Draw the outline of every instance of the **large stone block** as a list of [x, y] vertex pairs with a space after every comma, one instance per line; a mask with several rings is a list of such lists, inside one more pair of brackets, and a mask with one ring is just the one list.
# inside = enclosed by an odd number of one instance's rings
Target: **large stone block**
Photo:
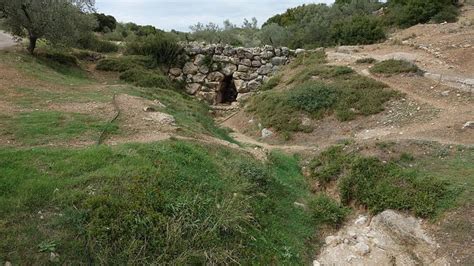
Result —
[[197, 74], [198, 70], [198, 67], [191, 62], [187, 62], [184, 66], [183, 69], [183, 73], [187, 75], [187, 74], [191, 74], [192, 75]]
[[195, 95], [197, 91], [201, 88], [201, 84], [197, 83], [191, 83], [186, 85], [186, 92], [191, 95]]
[[210, 91], [212, 92], [199, 92], [197, 95], [199, 99], [203, 100], [209, 104], [213, 105], [214, 104], [216, 103], [217, 94], [218, 93]]
[[207, 77], [209, 81], [214, 82], [222, 82], [224, 79], [225, 78], [224, 74], [221, 73], [216, 71], [217, 72], [211, 72]]
[[169, 71], [170, 74], [177, 77], [178, 75], [179, 77], [182, 73], [182, 70], [179, 68], [171, 68]]
[[205, 64], [206, 58], [206, 56], [202, 54], [197, 54], [199, 55], [196, 55], [194, 62], [194, 64], [198, 66], [203, 66], [201, 65]]
[[222, 69], [221, 71], [224, 75], [229, 76], [233, 74], [233, 73], [237, 71], [237, 66], [234, 64], [226, 64]]
[[249, 82], [247, 88], [248, 86], [249, 91], [255, 91], [262, 85], [261, 82], [255, 81], [257, 80], [253, 80]]
[[200, 83], [204, 82], [204, 81], [206, 77], [206, 75], [204, 74], [199, 73], [195, 75], [194, 75], [192, 79], [194, 81], [192, 82]]
[[272, 64], [276, 66], [280, 66], [285, 64], [287, 60], [287, 58], [285, 57], [275, 57], [271, 59]]
[[238, 93], [244, 93], [249, 92], [248, 85], [247, 87], [247, 82], [243, 80], [234, 80], [234, 84], [236, 89]]
[[272, 72], [273, 66], [271, 64], [267, 64], [265, 65], [260, 67], [257, 72], [258, 72], [258, 74], [262, 75], [266, 75]]

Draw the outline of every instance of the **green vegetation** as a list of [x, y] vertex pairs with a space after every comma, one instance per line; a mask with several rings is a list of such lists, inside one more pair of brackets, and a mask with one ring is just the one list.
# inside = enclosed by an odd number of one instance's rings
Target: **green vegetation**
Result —
[[402, 160], [385, 163], [374, 157], [365, 157], [345, 151], [342, 147], [333, 147], [314, 159], [311, 165], [312, 178], [324, 186], [331, 182], [337, 182], [341, 199], [344, 204], [356, 203], [366, 207], [372, 212], [377, 213], [387, 209], [406, 210], [411, 211], [417, 216], [433, 218], [448, 207], [452, 207], [458, 195], [460, 190], [452, 186], [446, 179], [436, 178], [430, 175], [425, 175], [421, 172], [414, 169], [404, 167], [403, 163], [408, 159], [414, 159], [407, 155], [402, 155]]
[[[2, 193], [0, 197], [0, 253], [3, 260], [26, 263], [47, 263], [51, 250], [60, 254], [60, 263], [73, 264], [93, 263], [116, 264], [155, 263], [159, 264], [255, 263], [270, 264], [274, 263], [303, 264], [313, 258], [310, 242], [316, 229], [326, 223], [340, 222], [348, 211], [325, 197], [311, 195], [300, 172], [297, 159], [278, 153], [272, 153], [267, 164], [260, 163], [250, 156], [227, 148], [199, 145], [181, 141], [168, 141], [152, 144], [131, 144], [113, 147], [94, 147], [76, 150], [43, 148], [18, 150], [0, 149], [0, 181]], [[309, 210], [295, 206], [293, 202], [309, 203]]]
[[127, 54], [148, 56], [153, 58], [155, 66], [165, 67], [167, 68], [171, 66], [181, 65], [184, 64], [184, 50], [181, 45], [178, 44], [176, 39], [167, 34], [159, 34], [151, 35], [139, 38], [134, 41], [127, 44]]
[[377, 62], [377, 60], [373, 58], [360, 58], [362, 59], [357, 59], [356, 62], [356, 64], [372, 64]]
[[[4, 64], [9, 65], [18, 69], [29, 76], [41, 80], [60, 85], [81, 85], [90, 84], [91, 82], [88, 76], [87, 72], [76, 66], [69, 65], [65, 65], [42, 56], [34, 57], [21, 53], [14, 53], [3, 51], [0, 54], [0, 62]], [[65, 60], [75, 60], [70, 58]]]
[[344, 222], [346, 217], [350, 212], [350, 208], [345, 207], [338, 203], [328, 196], [324, 194], [319, 194], [309, 203], [309, 207], [313, 216], [313, 219], [319, 224], [324, 224], [331, 225], [336, 227], [340, 226]]
[[83, 34], [83, 36], [78, 40], [77, 44], [77, 48], [89, 50], [101, 53], [111, 53], [119, 51], [119, 46], [116, 44], [112, 42], [106, 40], [102, 40], [100, 39], [92, 33], [86, 33], [88, 34]]
[[410, 62], [404, 60], [400, 60], [390, 59], [391, 60], [387, 60], [380, 62], [376, 63], [370, 70], [372, 73], [383, 74], [392, 75], [390, 74], [411, 73], [420, 73], [421, 71], [416, 65]]
[[260, 87], [261, 92], [262, 91], [266, 91], [271, 90], [277, 86], [281, 81], [282, 77], [282, 75], [276, 75], [272, 77]]
[[[311, 62], [320, 62], [324, 60], [318, 55], [313, 55], [305, 59], [298, 59], [304, 66], [286, 83], [291, 89], [265, 91], [250, 100], [247, 110], [257, 115], [264, 126], [273, 128], [286, 134], [295, 131], [311, 131], [312, 129], [302, 125], [302, 117], [306, 116], [315, 119], [319, 119], [334, 113], [339, 120], [343, 121], [352, 120], [358, 115], [370, 115], [378, 113], [383, 110], [383, 104], [396, 95], [395, 91], [387, 90], [385, 84], [357, 74], [351, 69], [347, 67], [326, 65], [319, 63], [312, 64]], [[296, 67], [292, 64], [291, 68]]]
[[139, 56], [123, 56], [121, 57], [107, 58], [99, 61], [96, 67], [97, 70], [106, 71], [124, 72], [131, 69], [144, 68], [151, 64], [151, 60], [149, 57]]
[[152, 71], [153, 70], [148, 70], [137, 68], [139, 69], [130, 69], [120, 74], [120, 79], [133, 84], [140, 87], [151, 87], [168, 88], [172, 88], [172, 84], [168, 77], [164, 76], [160, 71], [156, 70]]
[[0, 0], [0, 17], [4, 18], [4, 24], [9, 31], [16, 36], [28, 38], [29, 42], [28, 50], [32, 55], [36, 48], [37, 40], [44, 39], [51, 43], [65, 45], [69, 46], [73, 44], [79, 39], [81, 34], [92, 30], [95, 21], [86, 12], [92, 8], [93, 1], [89, 0], [78, 0], [74, 1], [62, 0], [33, 1], [25, 0], [18, 0], [14, 1], [6, 0]]
[[403, 27], [409, 27], [416, 24], [429, 22], [431, 20], [438, 23], [447, 21], [448, 22], [452, 22], [456, 21], [459, 12], [456, 5], [457, 1], [447, 0], [391, 0], [388, 4], [388, 10], [387, 19], [388, 23], [394, 24]]
[[40, 145], [47, 144], [51, 142], [66, 142], [72, 140], [89, 140], [105, 128], [115, 131], [118, 128], [91, 116], [74, 113], [63, 113], [51, 111], [38, 111], [34, 112], [21, 113], [10, 118], [4, 118], [2, 122], [2, 134], [12, 134], [16, 140], [25, 145]]

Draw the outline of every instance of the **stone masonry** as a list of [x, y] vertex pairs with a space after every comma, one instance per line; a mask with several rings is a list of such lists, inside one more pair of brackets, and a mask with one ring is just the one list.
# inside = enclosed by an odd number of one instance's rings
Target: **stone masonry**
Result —
[[186, 58], [186, 62], [182, 68], [173, 68], [169, 70], [169, 75], [173, 80], [185, 81], [187, 93], [207, 102], [212, 105], [224, 103], [228, 104], [241, 99], [258, 89], [263, 83], [267, 82], [274, 73], [282, 66], [289, 63], [291, 58], [299, 51], [294, 51], [285, 47], [277, 48], [270, 46], [266, 46], [262, 48], [236, 48], [231, 46], [219, 44], [208, 44], [190, 43], [185, 46]]

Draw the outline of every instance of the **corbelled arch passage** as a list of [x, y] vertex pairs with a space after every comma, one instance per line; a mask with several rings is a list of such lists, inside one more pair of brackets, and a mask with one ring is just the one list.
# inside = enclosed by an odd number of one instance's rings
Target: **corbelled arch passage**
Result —
[[182, 68], [171, 68], [168, 75], [175, 80], [184, 81], [186, 85], [186, 92], [191, 95], [194, 95], [212, 105], [219, 104], [229, 104], [238, 100], [246, 95], [255, 91], [275, 73], [282, 66], [289, 63], [292, 58], [298, 53], [303, 52], [303, 50], [291, 50], [285, 47], [277, 48], [270, 46], [251, 48], [237, 48], [220, 44], [213, 44], [209, 45], [196, 43], [185, 44], [185, 50], [187, 57], [187, 61]]

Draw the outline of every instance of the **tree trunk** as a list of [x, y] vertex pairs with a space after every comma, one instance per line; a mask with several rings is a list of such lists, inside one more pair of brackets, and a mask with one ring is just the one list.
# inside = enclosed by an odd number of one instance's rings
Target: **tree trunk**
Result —
[[30, 35], [29, 40], [28, 52], [33, 55], [34, 53], [34, 51], [36, 47], [37, 39], [39, 39], [35, 36]]

